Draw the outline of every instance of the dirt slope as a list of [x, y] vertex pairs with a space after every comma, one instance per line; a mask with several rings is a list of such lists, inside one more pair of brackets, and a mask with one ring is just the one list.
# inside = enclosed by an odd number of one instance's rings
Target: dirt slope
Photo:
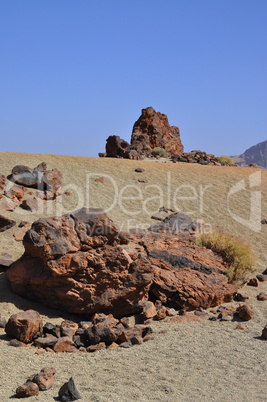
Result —
[[[52, 389], [32, 399], [38, 401], [53, 401], [61, 384], [73, 376], [85, 401], [127, 401], [131, 400], [146, 401], [193, 401], [197, 399], [203, 401], [220, 401], [224, 400], [243, 401], [266, 401], [266, 343], [258, 338], [263, 327], [267, 322], [266, 302], [257, 302], [256, 295], [261, 291], [267, 292], [267, 282], [256, 288], [245, 287], [244, 291], [250, 295], [250, 301], [255, 311], [253, 320], [249, 322], [247, 331], [238, 331], [234, 322], [211, 322], [180, 324], [152, 323], [153, 329], [167, 331], [162, 335], [157, 335], [155, 341], [128, 350], [106, 351], [93, 355], [89, 354], [35, 355], [32, 347], [22, 349], [7, 347], [4, 332], [0, 328], [0, 364], [1, 370], [0, 399], [7, 402], [17, 386], [23, 383], [27, 376], [48, 365], [54, 365], [57, 372], [57, 381]], [[22, 220], [34, 221], [40, 216], [48, 216], [64, 213], [85, 206], [100, 207], [106, 210], [111, 218], [124, 230], [133, 227], [147, 227], [153, 223], [151, 215], [166, 216], [158, 211], [161, 206], [187, 211], [193, 218], [202, 218], [208, 224], [224, 226], [250, 243], [257, 258], [256, 270], [261, 273], [267, 266], [267, 225], [262, 225], [258, 222], [267, 216], [267, 171], [250, 168], [202, 166], [187, 164], [144, 161], [132, 161], [102, 158], [92, 158], [50, 155], [9, 153], [0, 153], [0, 172], [8, 176], [15, 164], [25, 164], [34, 167], [45, 160], [50, 168], [57, 168], [63, 172], [63, 190], [72, 192], [70, 196], [64, 195], [56, 201], [49, 201], [41, 214], [28, 214], [19, 207], [12, 213], [3, 212], [18, 223]], [[10, 289], [5, 273], [0, 273], [0, 315], [7, 317], [27, 304], [39, 310], [45, 321], [60, 322], [62, 318], [58, 313], [14, 295]], [[0, 235], [1, 252], [8, 252], [16, 259], [24, 252], [22, 245], [14, 240], [13, 233], [17, 230], [16, 226]], [[146, 169], [143, 173], [134, 172], [136, 168]], [[139, 183], [138, 178], [147, 181]], [[257, 218], [250, 222], [250, 216]]]

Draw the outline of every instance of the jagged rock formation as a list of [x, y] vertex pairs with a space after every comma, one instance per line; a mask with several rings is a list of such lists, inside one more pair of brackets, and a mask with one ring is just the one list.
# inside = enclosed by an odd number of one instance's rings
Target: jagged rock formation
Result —
[[142, 113], [138, 120], [135, 123], [133, 127], [131, 139], [131, 144], [122, 139], [118, 136], [113, 135], [108, 137], [106, 145], [106, 153], [100, 153], [99, 156], [104, 157], [119, 157], [129, 159], [141, 159], [142, 157], [149, 156], [154, 148], [164, 148], [169, 155], [179, 154], [183, 152], [183, 147], [181, 141], [179, 128], [174, 126], [170, 126], [166, 115], [156, 111], [151, 107], [142, 109]]
[[169, 155], [178, 154], [183, 152], [183, 146], [181, 142], [179, 128], [174, 126], [170, 126], [166, 115], [156, 111], [151, 107], [142, 109], [142, 113], [138, 120], [134, 123], [131, 139], [131, 147], [141, 154], [145, 154], [146, 155], [151, 153], [153, 149], [157, 147], [165, 149]]
[[243, 154], [230, 157], [233, 159], [234, 163], [240, 166], [244, 166], [252, 164], [257, 164], [259, 168], [260, 167], [266, 169], [267, 169], [267, 140], [253, 146], [246, 150]]
[[[224, 272], [226, 268], [221, 257], [194, 244], [189, 229], [185, 228], [185, 218], [177, 214], [178, 224], [174, 213], [167, 223], [173, 227], [173, 232], [169, 227], [167, 232], [145, 231], [138, 233], [120, 234], [118, 228], [101, 209], [82, 209], [60, 217], [36, 220], [23, 239], [25, 254], [6, 271], [13, 290], [22, 296], [44, 302], [52, 308], [62, 308], [72, 313], [89, 315], [98, 312], [112, 313], [116, 318], [142, 311], [142, 304], [146, 299], [157, 300], [169, 308], [192, 310], [201, 307], [206, 308], [231, 300], [232, 295], [237, 292], [237, 286], [229, 284]], [[188, 227], [192, 226], [190, 218]]]

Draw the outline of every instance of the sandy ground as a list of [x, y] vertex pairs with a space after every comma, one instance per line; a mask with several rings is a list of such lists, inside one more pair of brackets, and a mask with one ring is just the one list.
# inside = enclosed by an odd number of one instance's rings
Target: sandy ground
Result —
[[[236, 322], [203, 321], [198, 323], [176, 324], [165, 320], [159, 323], [152, 322], [151, 326], [157, 334], [154, 340], [131, 348], [97, 352], [93, 354], [49, 354], [36, 355], [35, 347], [17, 348], [8, 347], [4, 331], [0, 328], [0, 401], [8, 401], [14, 394], [16, 387], [22, 384], [30, 374], [39, 372], [45, 366], [54, 366], [56, 370], [56, 381], [50, 390], [30, 399], [36, 401], [53, 401], [61, 385], [72, 376], [85, 401], [263, 401], [267, 401], [266, 358], [267, 341], [260, 340], [261, 330], [267, 323], [267, 302], [257, 301], [256, 296], [261, 291], [267, 292], [267, 282], [262, 282], [258, 288], [244, 287], [242, 291], [248, 293], [254, 312], [254, 318], [247, 323], [248, 329], [244, 331], [236, 330]], [[47, 162], [49, 168], [57, 168], [63, 172], [63, 190], [71, 191], [71, 196], [63, 195], [58, 202], [49, 201], [44, 210], [36, 214], [25, 213], [19, 207], [13, 213], [3, 212], [19, 223], [22, 219], [32, 222], [41, 216], [49, 216], [73, 210], [83, 206], [100, 207], [108, 211], [108, 215], [124, 230], [130, 227], [147, 227], [154, 222], [150, 215], [165, 216], [158, 212], [160, 206], [188, 211], [193, 218], [203, 218], [206, 223], [223, 225], [249, 242], [257, 258], [256, 271], [261, 273], [267, 266], [267, 225], [247, 227], [250, 215], [267, 219], [267, 172], [251, 168], [227, 168], [145, 161], [134, 161], [49, 155], [9, 153], [0, 153], [0, 172], [8, 176], [15, 164], [25, 164], [32, 167], [43, 161]], [[59, 323], [64, 318], [76, 319], [55, 310], [49, 310], [38, 304], [15, 295], [11, 290], [5, 272], [0, 274], [0, 314], [7, 318], [27, 305], [39, 311], [45, 322]], [[15, 260], [23, 253], [23, 246], [12, 237], [18, 226], [0, 234], [1, 252], [9, 252]], [[261, 198], [260, 210], [250, 206], [251, 196], [255, 207], [259, 194]], [[229, 195], [229, 190], [239, 182], [239, 191]], [[133, 170], [138, 167], [146, 169], [143, 173], [137, 173]], [[147, 183], [140, 183], [137, 179], [146, 179]], [[94, 180], [103, 177], [103, 183]]]

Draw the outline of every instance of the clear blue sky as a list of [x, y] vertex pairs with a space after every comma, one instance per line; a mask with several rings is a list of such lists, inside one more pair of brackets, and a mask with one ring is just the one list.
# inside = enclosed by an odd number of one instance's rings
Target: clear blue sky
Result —
[[0, 115], [1, 151], [9, 151], [94, 156], [105, 149], [106, 138], [110, 135], [117, 134], [129, 142], [133, 124], [138, 118], [142, 108], [153, 106], [155, 110], [167, 114], [170, 124], [179, 126], [185, 150], [200, 149], [216, 154], [239, 154], [252, 145], [267, 139], [267, 0], [44, 0], [0, 0]]

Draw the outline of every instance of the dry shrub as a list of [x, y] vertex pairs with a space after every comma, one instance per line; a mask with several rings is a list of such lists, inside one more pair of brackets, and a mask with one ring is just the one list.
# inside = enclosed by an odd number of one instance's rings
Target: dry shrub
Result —
[[213, 232], [201, 235], [197, 238], [196, 243], [209, 249], [222, 256], [223, 260], [227, 263], [228, 267], [225, 273], [228, 276], [229, 282], [235, 282], [245, 277], [249, 273], [254, 271], [253, 266], [255, 262], [254, 257], [251, 252], [250, 245], [241, 239], [235, 236], [229, 234], [225, 232], [218, 230], [213, 231]]
[[222, 156], [218, 157], [218, 159], [222, 164], [226, 164], [230, 166], [234, 164], [232, 159], [228, 156], [224, 155], [220, 155]]
[[159, 156], [164, 158], [168, 158], [169, 156], [166, 150], [162, 148], [158, 147], [157, 147], [153, 149], [151, 153], [152, 153], [153, 156]]

